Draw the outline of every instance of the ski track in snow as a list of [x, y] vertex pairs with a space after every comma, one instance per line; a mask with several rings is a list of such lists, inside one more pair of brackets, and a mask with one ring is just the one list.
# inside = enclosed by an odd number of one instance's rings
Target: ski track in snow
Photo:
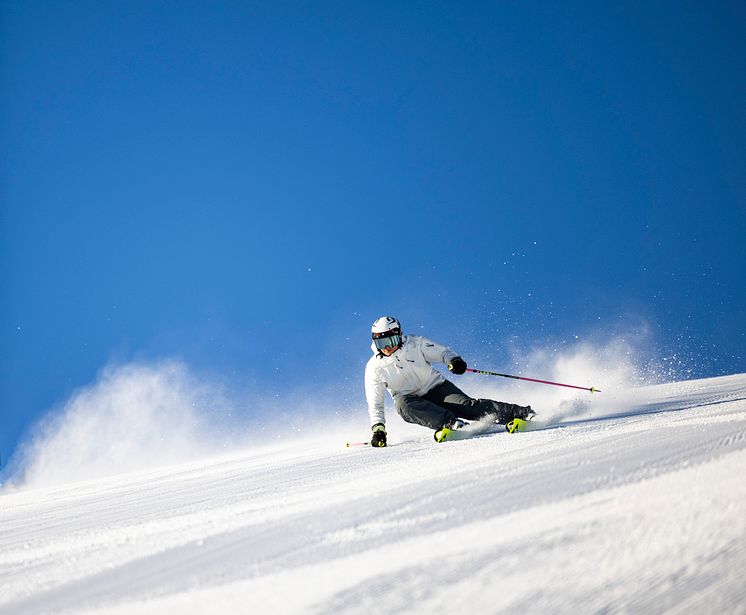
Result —
[[239, 455], [72, 484], [4, 493], [0, 498], [0, 614], [79, 613], [93, 614], [230, 613], [418, 613], [444, 612], [519, 613], [746, 613], [746, 378], [745, 374], [626, 391], [624, 404], [602, 416], [573, 419], [552, 428], [514, 435], [502, 434], [436, 445], [424, 429], [419, 438], [402, 441], [384, 451], [305, 442], [247, 451]]

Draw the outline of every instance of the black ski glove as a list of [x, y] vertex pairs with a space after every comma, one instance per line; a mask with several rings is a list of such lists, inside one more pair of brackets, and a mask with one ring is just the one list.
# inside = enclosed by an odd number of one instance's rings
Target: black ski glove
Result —
[[454, 374], [459, 375], [464, 374], [467, 368], [466, 362], [460, 357], [455, 357], [449, 362], [447, 366], [449, 370]]
[[372, 426], [373, 435], [370, 443], [372, 447], [384, 447], [387, 445], [386, 436], [387, 436], [386, 432], [385, 425], [381, 423], [379, 423]]

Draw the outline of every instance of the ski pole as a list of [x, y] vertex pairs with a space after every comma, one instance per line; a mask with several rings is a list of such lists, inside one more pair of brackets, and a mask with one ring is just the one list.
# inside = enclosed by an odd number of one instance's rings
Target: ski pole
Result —
[[347, 442], [345, 447], [362, 446], [366, 446], [370, 445], [370, 442]]
[[602, 392], [594, 387], [582, 387], [574, 385], [555, 382], [524, 377], [481, 370], [467, 368], [466, 371], [480, 374], [503, 377], [508, 378], [532, 382], [577, 389], [589, 391], [592, 393], [597, 392]]

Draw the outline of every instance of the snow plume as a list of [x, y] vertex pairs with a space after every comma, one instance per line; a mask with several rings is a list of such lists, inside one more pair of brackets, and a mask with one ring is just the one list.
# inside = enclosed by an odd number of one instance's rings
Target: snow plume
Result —
[[60, 408], [52, 412], [35, 427], [30, 441], [23, 445], [13, 462], [15, 472], [11, 482], [32, 486], [51, 485], [186, 461], [233, 447], [240, 438], [231, 427], [234, 404], [227, 399], [220, 385], [197, 380], [182, 362], [170, 360], [154, 364], [130, 364], [105, 368], [96, 383], [79, 390]]
[[643, 386], [657, 384], [672, 378], [664, 363], [657, 360], [647, 330], [643, 328], [633, 334], [614, 336], [602, 344], [589, 342], [563, 343], [559, 345], [547, 344], [527, 350], [514, 350], [512, 374], [532, 378], [599, 389], [601, 393], [592, 393], [575, 389], [507, 379], [476, 376], [480, 382], [465, 389], [472, 395], [533, 406], [543, 421], [556, 422], [594, 418], [628, 411], [634, 406], [638, 397], [634, 390]]
[[239, 386], [196, 374], [180, 360], [163, 360], [158, 362], [115, 365], [103, 369], [96, 382], [75, 392], [67, 402], [50, 412], [32, 431], [29, 439], [20, 446], [0, 480], [8, 487], [33, 487], [54, 485], [186, 462], [200, 458], [242, 451], [248, 448], [340, 446], [347, 440], [362, 439], [369, 434], [361, 381], [331, 384], [272, 393], [256, 380]]

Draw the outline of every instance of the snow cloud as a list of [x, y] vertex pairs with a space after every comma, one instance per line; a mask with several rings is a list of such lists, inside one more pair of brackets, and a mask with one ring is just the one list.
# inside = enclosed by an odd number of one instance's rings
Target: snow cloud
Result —
[[361, 381], [357, 399], [352, 403], [349, 383], [340, 384], [271, 393], [253, 380], [249, 385], [236, 386], [218, 378], [197, 374], [180, 360], [163, 360], [110, 366], [103, 369], [94, 383], [75, 392], [67, 402], [49, 412], [20, 447], [3, 473], [5, 486], [20, 488], [48, 486], [154, 468], [252, 448], [289, 445], [318, 446], [343, 446], [345, 441], [363, 438], [369, 433]]
[[235, 406], [224, 394], [219, 384], [197, 380], [182, 362], [168, 360], [154, 364], [131, 364], [108, 367], [102, 371], [97, 382], [79, 390], [60, 408], [50, 413], [33, 431], [30, 441], [22, 446], [13, 463], [15, 470], [14, 481], [21, 480], [25, 485], [39, 486], [92, 478], [189, 460], [236, 445], [236, 434], [229, 436]]
[[531, 406], [540, 413], [541, 420], [554, 422], [603, 416], [625, 411], [638, 400], [634, 390], [642, 386], [656, 384], [676, 378], [664, 364], [657, 359], [649, 331], [643, 326], [633, 332], [609, 337], [602, 343], [590, 341], [564, 342], [560, 344], [549, 343], [531, 348], [514, 350], [513, 362], [515, 375], [598, 389], [601, 393], [592, 393], [575, 389], [507, 379], [474, 376], [468, 385], [464, 382], [464, 389], [473, 396], [485, 397]]

